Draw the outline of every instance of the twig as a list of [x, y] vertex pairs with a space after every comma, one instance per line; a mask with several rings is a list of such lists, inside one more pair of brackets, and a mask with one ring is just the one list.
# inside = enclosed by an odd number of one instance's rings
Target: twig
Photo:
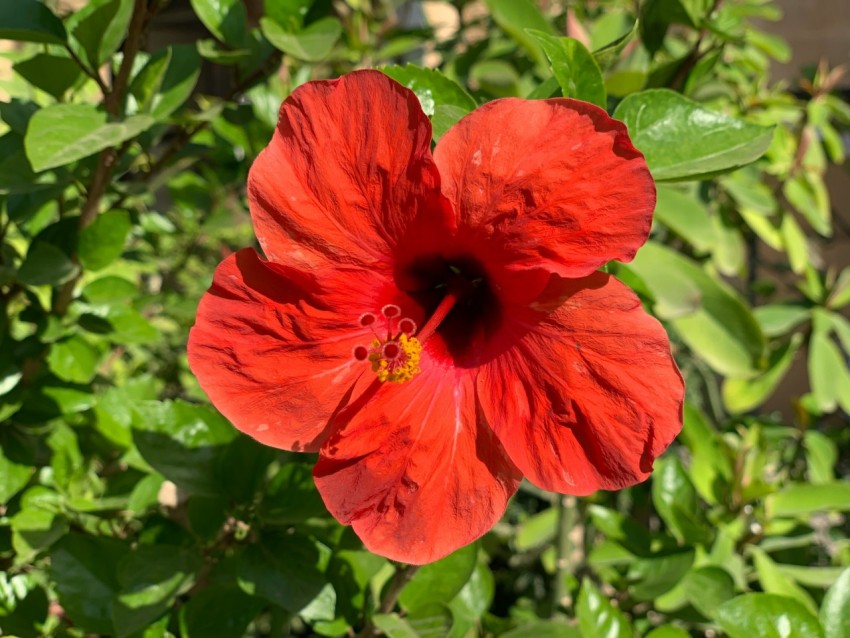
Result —
[[102, 94], [105, 96], [111, 91], [104, 82], [97, 70], [91, 68], [82, 60], [68, 43], [66, 43], [65, 48], [71, 58], [80, 68], [86, 75], [96, 82]]
[[[403, 565], [398, 568], [385, 591], [377, 611], [380, 614], [386, 614], [393, 610], [401, 592], [419, 569], [419, 565]], [[363, 629], [357, 636], [357, 638], [372, 638], [377, 635], [377, 630], [370, 617]]]
[[570, 607], [566, 582], [566, 578], [573, 568], [571, 556], [575, 549], [571, 536], [577, 523], [577, 500], [574, 496], [557, 495], [556, 505], [558, 517], [557, 522], [556, 555], [556, 561], [552, 592], [552, 612], [553, 616], [560, 608], [566, 608]]

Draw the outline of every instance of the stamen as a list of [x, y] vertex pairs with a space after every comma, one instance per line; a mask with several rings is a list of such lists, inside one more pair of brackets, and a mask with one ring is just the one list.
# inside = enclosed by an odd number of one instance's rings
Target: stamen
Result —
[[408, 318], [402, 318], [398, 323], [398, 328], [401, 333], [409, 335], [413, 335], [416, 331], [417, 326], [415, 322]]
[[395, 318], [401, 315], [401, 309], [398, 305], [392, 304], [388, 304], [383, 307], [381, 311], [384, 317], [390, 319]]

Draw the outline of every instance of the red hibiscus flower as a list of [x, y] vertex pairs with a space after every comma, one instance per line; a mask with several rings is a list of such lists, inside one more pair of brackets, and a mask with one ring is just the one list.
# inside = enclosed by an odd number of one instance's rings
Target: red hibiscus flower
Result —
[[683, 386], [664, 331], [626, 286], [597, 269], [610, 260], [628, 261], [646, 240], [655, 203], [654, 185], [641, 154], [632, 146], [624, 126], [593, 105], [567, 99], [493, 101], [471, 113], [445, 134], [431, 155], [431, 126], [413, 93], [377, 71], [364, 71], [299, 87], [283, 104], [275, 136], [250, 169], [248, 191], [253, 223], [267, 262], [251, 249], [241, 250], [220, 263], [189, 339], [189, 364], [213, 403], [238, 428], [263, 443], [282, 449], [320, 453], [313, 478], [329, 510], [342, 524], [350, 524], [370, 550], [396, 560], [420, 564], [435, 560], [483, 535], [500, 518], [523, 475], [541, 488], [576, 495], [628, 486], [647, 478], [657, 457], [680, 431]]

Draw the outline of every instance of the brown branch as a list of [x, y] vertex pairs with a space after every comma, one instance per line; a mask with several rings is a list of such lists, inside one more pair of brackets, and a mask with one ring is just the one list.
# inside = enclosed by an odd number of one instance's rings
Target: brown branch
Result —
[[91, 68], [82, 60], [68, 43], [66, 43], [65, 48], [71, 58], [80, 68], [86, 75], [96, 82], [102, 94], [106, 96], [110, 91], [99, 74], [96, 69]]
[[[380, 603], [377, 613], [382, 614], [390, 613], [394, 608], [399, 597], [403, 589], [410, 581], [419, 569], [419, 565], [404, 565], [398, 567], [392, 579], [386, 589]], [[370, 617], [363, 629], [357, 636], [357, 638], [372, 638], [377, 635], [377, 630]]]

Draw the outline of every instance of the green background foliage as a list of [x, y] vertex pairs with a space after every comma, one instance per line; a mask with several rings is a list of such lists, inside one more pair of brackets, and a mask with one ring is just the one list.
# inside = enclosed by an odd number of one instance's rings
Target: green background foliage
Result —
[[[266, 0], [257, 16], [240, 0], [191, 0], [199, 37], [189, 44], [149, 45], [168, 0], [93, 0], [65, 15], [54, 1], [0, 0], [0, 38], [18, 42], [3, 55], [13, 66], [0, 84], [8, 99], [0, 104], [0, 621], [3, 636], [223, 637], [286, 636], [685, 638], [692, 636], [836, 638], [850, 637], [850, 481], [850, 369], [850, 273], [823, 266], [811, 239], [834, 233], [825, 169], [843, 162], [850, 107], [834, 93], [838, 74], [819, 67], [795, 91], [767, 79], [771, 59], [788, 59], [787, 45], [760, 28], [780, 15], [770, 0], [571, 1], [572, 38], [564, 35], [567, 3], [502, 0], [444, 3], [463, 17], [456, 32], [438, 37], [429, 25], [399, 20], [400, 1]], [[438, 138], [464, 114], [495, 97], [573, 97], [602, 105], [626, 124], [659, 184], [659, 197], [652, 237], [633, 262], [606, 266], [639, 293], [647, 309], [665, 323], [688, 387], [684, 430], [646, 483], [621, 492], [561, 498], [524, 483], [501, 522], [484, 539], [416, 572], [365, 551], [358, 539], [328, 516], [311, 480], [312, 457], [268, 449], [241, 435], [211, 407], [186, 366], [185, 343], [197, 303], [222, 256], [253, 241], [245, 196], [246, 170], [272, 134], [279, 104], [298, 84], [375, 66], [416, 92]], [[796, 360], [807, 364], [808, 388], [765, 407]]]

